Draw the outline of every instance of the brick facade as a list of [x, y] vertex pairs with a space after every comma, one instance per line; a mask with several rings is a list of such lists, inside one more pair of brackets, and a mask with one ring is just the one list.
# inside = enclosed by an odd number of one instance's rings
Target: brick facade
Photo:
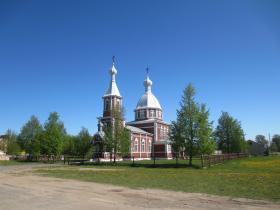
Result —
[[[131, 147], [130, 148], [130, 158], [139, 159], [150, 159], [154, 157], [159, 158], [171, 158], [172, 155], [169, 143], [168, 133], [170, 128], [169, 124], [163, 121], [163, 116], [161, 107], [158, 101], [151, 91], [152, 81], [148, 77], [144, 82], [146, 92], [141, 98], [137, 105], [137, 107], [135, 110], [135, 120], [124, 125], [130, 130]], [[112, 111], [117, 107], [121, 109], [122, 107], [122, 98], [117, 87], [115, 80], [115, 76], [117, 72], [114, 66], [110, 70], [110, 74], [112, 75], [112, 79], [108, 90], [103, 97], [103, 117], [99, 118], [103, 125], [105, 125], [112, 122]], [[95, 135], [99, 142], [102, 137], [100, 131]], [[103, 153], [102, 158], [109, 158], [107, 154]]]

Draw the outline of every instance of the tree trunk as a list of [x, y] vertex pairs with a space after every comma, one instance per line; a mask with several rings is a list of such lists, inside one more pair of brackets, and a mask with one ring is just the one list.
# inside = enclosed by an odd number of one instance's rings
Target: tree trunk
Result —
[[116, 148], [114, 148], [114, 162], [113, 162], [115, 165], [116, 161]]
[[192, 166], [192, 154], [190, 154], [189, 159], [189, 166]]
[[191, 144], [189, 152], [189, 166], [192, 166], [192, 161], [193, 155], [192, 151], [193, 153], [192, 149], [193, 151], [192, 145], [193, 144]]

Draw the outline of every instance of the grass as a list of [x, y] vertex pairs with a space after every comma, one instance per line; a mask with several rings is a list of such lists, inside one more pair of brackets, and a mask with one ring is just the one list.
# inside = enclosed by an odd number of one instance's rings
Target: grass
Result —
[[[92, 182], [105, 183], [133, 188], [153, 188], [189, 192], [205, 193], [225, 196], [280, 201], [280, 157], [263, 157], [247, 158], [229, 161], [224, 164], [214, 166], [207, 169], [191, 168], [187, 168], [181, 164], [179, 168], [174, 168], [174, 160], [169, 161], [167, 160], [159, 162], [157, 168], [151, 168], [152, 161], [137, 162], [136, 167], [131, 167], [126, 163], [121, 163], [117, 166], [104, 165], [98, 166], [69, 166], [56, 169], [43, 169], [37, 170], [37, 173], [47, 176], [70, 179], [74, 179]], [[79, 170], [79, 168], [100, 168], [117, 169], [115, 170]]]
[[0, 162], [0, 166], [4, 166], [17, 165], [21, 164], [21, 162], [14, 160], [1, 160]]

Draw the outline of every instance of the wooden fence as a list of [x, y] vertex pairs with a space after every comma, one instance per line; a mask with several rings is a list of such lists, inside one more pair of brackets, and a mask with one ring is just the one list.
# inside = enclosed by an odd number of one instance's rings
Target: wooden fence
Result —
[[225, 161], [235, 159], [247, 157], [250, 155], [246, 153], [231, 153], [229, 154], [211, 155], [207, 155], [201, 156], [201, 166], [204, 167], [210, 167], [212, 165], [221, 164], [219, 163], [224, 163]]
[[[77, 165], [81, 165], [85, 164], [89, 162], [89, 160], [84, 157], [76, 156], [71, 156], [65, 155], [61, 156], [47, 155], [42, 155], [34, 157], [31, 160], [30, 157], [26, 155], [22, 155], [18, 156], [14, 156], [10, 159], [23, 160], [27, 160], [40, 161], [48, 163], [53, 163], [61, 161], [65, 164], [72, 165], [72, 164]], [[202, 168], [207, 167], [211, 167], [212, 165], [221, 164], [225, 162], [226, 161], [240, 158], [244, 158], [249, 156], [249, 154], [243, 153], [229, 153], [231, 154], [209, 155], [196, 156], [192, 158], [196, 162], [195, 165], [199, 167], [199, 164]], [[151, 162], [141, 163], [142, 166], [148, 165], [157, 165], [159, 166], [175, 164], [175, 163], [163, 162], [162, 164], [161, 161], [157, 159], [150, 159], [154, 162], [153, 163]], [[129, 163], [130, 161], [133, 166], [134, 166], [136, 162], [134, 159], [134, 157], [130, 159], [124, 159], [126, 160], [123, 162]], [[188, 156], [187, 156], [183, 159], [179, 158], [178, 160], [183, 160], [187, 161], [188, 160]], [[99, 163], [100, 162], [92, 161], [95, 163]], [[178, 164], [182, 166], [182, 163]], [[177, 166], [177, 160], [176, 162], [176, 166]]]

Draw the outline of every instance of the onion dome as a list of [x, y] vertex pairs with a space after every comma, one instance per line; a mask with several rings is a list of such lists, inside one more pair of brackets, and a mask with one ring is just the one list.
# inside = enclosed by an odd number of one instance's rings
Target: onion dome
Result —
[[162, 109], [160, 104], [156, 97], [153, 94], [151, 89], [153, 84], [151, 80], [150, 81], [148, 74], [146, 80], [144, 80], [145, 92], [142, 96], [138, 102], [136, 109], [136, 110], [141, 109], [145, 109], [149, 108], [154, 109]]
[[119, 90], [116, 83], [116, 77], [117, 71], [115, 67], [114, 62], [113, 63], [113, 64], [111, 68], [109, 69], [109, 73], [111, 76], [111, 80], [109, 86], [109, 87], [106, 92], [104, 96], [104, 97], [109, 96], [117, 96], [121, 97]]

